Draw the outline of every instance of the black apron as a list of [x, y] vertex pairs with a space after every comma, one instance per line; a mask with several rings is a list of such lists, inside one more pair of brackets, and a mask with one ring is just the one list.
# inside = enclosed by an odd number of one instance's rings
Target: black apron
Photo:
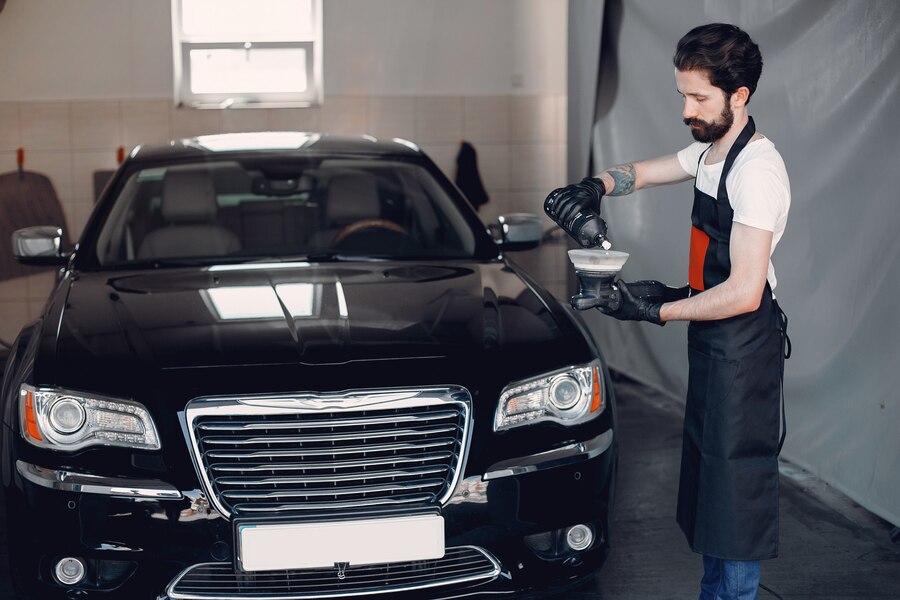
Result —
[[[786, 338], [786, 321], [767, 282], [758, 310], [722, 320], [690, 322], [688, 329], [689, 380], [685, 416], [677, 520], [694, 552], [728, 560], [757, 560], [777, 557], [778, 535], [778, 456], [784, 436], [780, 437], [779, 413]], [[729, 242], [734, 214], [726, 190], [726, 179], [735, 159], [756, 132], [752, 117], [732, 146], [723, 165], [716, 199], [694, 188], [689, 276], [692, 295], [724, 282], [730, 272]]]

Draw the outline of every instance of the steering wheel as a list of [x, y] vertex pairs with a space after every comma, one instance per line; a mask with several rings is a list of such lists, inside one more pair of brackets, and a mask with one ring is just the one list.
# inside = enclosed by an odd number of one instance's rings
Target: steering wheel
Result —
[[404, 227], [393, 221], [386, 219], [376, 218], [360, 220], [349, 224], [339, 231], [331, 242], [332, 247], [337, 245], [347, 238], [362, 231], [372, 229], [383, 229], [398, 233], [404, 236], [409, 236], [408, 232]]

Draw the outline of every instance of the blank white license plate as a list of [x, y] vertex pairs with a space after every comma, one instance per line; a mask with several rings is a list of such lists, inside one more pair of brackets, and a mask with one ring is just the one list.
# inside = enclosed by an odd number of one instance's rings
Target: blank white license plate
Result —
[[407, 517], [318, 523], [267, 524], [241, 523], [237, 524], [238, 562], [244, 571], [260, 571], [334, 567], [336, 563], [359, 565], [434, 559], [444, 556], [444, 519], [438, 515], [420, 515]]

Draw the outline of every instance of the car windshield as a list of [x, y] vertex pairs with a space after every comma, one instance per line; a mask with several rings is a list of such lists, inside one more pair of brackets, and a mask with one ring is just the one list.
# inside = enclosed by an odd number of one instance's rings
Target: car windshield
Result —
[[476, 253], [479, 232], [449, 193], [421, 163], [372, 157], [285, 158], [260, 158], [217, 160], [140, 169], [131, 173], [125, 180], [112, 207], [105, 214], [92, 250], [99, 266], [233, 262], [295, 258], [310, 260], [472, 258]]

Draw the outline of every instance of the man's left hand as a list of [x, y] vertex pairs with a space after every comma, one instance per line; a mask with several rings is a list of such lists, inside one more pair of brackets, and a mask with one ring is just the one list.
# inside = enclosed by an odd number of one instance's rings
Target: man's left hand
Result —
[[[624, 281], [618, 280], [615, 284], [619, 298], [619, 302], [613, 302], [608, 305], [601, 304], [598, 308], [601, 312], [620, 320], [647, 321], [661, 326], [665, 324], [660, 318], [660, 311], [662, 303], [648, 301], [633, 295]], [[614, 309], [609, 306], [616, 306], [618, 303], [618, 307]]]

